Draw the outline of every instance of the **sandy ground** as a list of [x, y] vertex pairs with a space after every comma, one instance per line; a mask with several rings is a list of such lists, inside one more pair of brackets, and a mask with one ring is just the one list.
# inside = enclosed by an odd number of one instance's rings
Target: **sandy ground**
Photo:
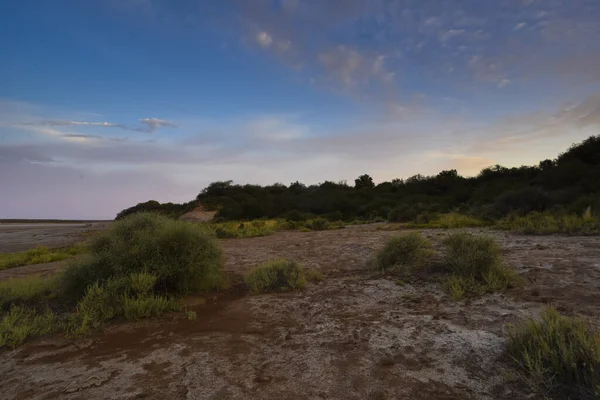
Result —
[[57, 224], [49, 223], [33, 223], [29, 224], [15, 223], [0, 223], [0, 253], [21, 252], [38, 246], [61, 247], [66, 246], [82, 240], [85, 236], [93, 232], [104, 229], [111, 223], [109, 222], [95, 222], [93, 223], [76, 223], [78, 224], [64, 223]]
[[[368, 267], [371, 259], [387, 238], [400, 232], [378, 231], [375, 224], [321, 232], [283, 232], [269, 237], [221, 241], [226, 254], [226, 269], [238, 276], [261, 261], [284, 256], [325, 272], [326, 280], [299, 293], [250, 296], [239, 287], [218, 295], [189, 300], [189, 308], [197, 311], [197, 319], [191, 322], [177, 313], [157, 320], [114, 325], [89, 338], [71, 342], [58, 335], [32, 341], [15, 350], [0, 352], [0, 399], [103, 399], [114, 398], [137, 399], [510, 399], [536, 398], [509, 378], [505, 357], [506, 325], [537, 314], [550, 301], [566, 314], [579, 313], [597, 322], [600, 312], [600, 237], [527, 237], [487, 230], [471, 230], [495, 236], [504, 249], [506, 261], [520, 271], [527, 281], [526, 288], [501, 295], [488, 295], [474, 301], [452, 302], [436, 281], [397, 285], [394, 279], [378, 276]], [[437, 248], [446, 231], [424, 231]]]

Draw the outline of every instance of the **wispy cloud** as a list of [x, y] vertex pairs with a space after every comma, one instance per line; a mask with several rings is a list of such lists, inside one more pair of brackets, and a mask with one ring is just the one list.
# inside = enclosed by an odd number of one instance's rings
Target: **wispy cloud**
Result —
[[[43, 120], [31, 122], [24, 122], [17, 125], [32, 126], [67, 127], [67, 126], [74, 127], [82, 126], [108, 128], [116, 128], [129, 131], [149, 133], [156, 133], [160, 127], [178, 128], [178, 125], [170, 121], [156, 118], [143, 118], [139, 120], [142, 126], [131, 126], [119, 123], [103, 122], [78, 121], [70, 120]], [[67, 135], [62, 135], [62, 136], [71, 138], [88, 136], [90, 138], [95, 135], [84, 135], [71, 134]]]

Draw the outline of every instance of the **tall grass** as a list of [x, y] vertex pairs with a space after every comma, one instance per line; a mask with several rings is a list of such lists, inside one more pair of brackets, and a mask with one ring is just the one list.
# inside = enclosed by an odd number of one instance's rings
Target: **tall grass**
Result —
[[6, 253], [0, 254], [0, 270], [21, 266], [59, 261], [70, 258], [76, 255], [87, 252], [87, 245], [84, 243], [79, 243], [72, 246], [61, 248], [53, 249], [46, 246], [42, 246], [22, 252], [12, 253]]
[[482, 294], [487, 292], [504, 291], [509, 288], [522, 284], [521, 279], [517, 272], [505, 265], [503, 259], [501, 249], [491, 238], [462, 232], [451, 234], [444, 242], [444, 255], [447, 267], [453, 275], [445, 282], [453, 299], [458, 300], [466, 296], [476, 294]]
[[497, 223], [497, 227], [525, 234], [542, 235], [561, 233], [575, 235], [595, 235], [600, 234], [600, 219], [591, 215], [591, 210], [588, 209], [582, 216], [576, 215], [557, 215], [549, 213], [543, 213], [535, 212], [522, 216], [512, 216], [504, 218]]
[[591, 328], [581, 319], [562, 316], [554, 308], [548, 308], [542, 314], [539, 320], [532, 319], [517, 327], [509, 327], [509, 353], [523, 373], [523, 379], [533, 387], [538, 389], [546, 396], [552, 395], [560, 398], [583, 399], [596, 399], [600, 397], [600, 334]]

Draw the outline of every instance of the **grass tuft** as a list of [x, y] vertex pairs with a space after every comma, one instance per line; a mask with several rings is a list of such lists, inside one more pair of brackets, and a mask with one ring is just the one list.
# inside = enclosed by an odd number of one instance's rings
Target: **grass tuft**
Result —
[[590, 328], [581, 318], [572, 318], [560, 315], [554, 308], [548, 308], [542, 314], [539, 320], [531, 319], [517, 327], [509, 327], [509, 353], [518, 366], [526, 383], [539, 390], [546, 396], [554, 396], [559, 398], [596, 399], [600, 394], [600, 333]]
[[309, 270], [305, 270], [304, 275], [305, 273], [306, 280], [312, 283], [319, 283], [323, 281], [324, 279], [324, 275], [321, 270], [315, 269], [307, 269]]
[[285, 260], [273, 260], [256, 267], [251, 270], [244, 279], [253, 294], [277, 291], [290, 291], [303, 289], [306, 285], [306, 278], [303, 270], [299, 264], [293, 261]]
[[379, 270], [384, 271], [392, 270], [409, 274], [424, 266], [432, 254], [430, 242], [418, 233], [410, 233], [405, 235], [394, 237], [388, 240], [384, 248], [379, 251], [376, 258], [376, 265]]

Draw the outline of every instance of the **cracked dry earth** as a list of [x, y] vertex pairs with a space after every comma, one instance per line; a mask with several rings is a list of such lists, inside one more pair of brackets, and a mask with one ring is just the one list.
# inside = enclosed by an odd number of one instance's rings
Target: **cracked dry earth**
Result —
[[[113, 325], [92, 337], [73, 342], [56, 335], [32, 341], [15, 350], [0, 352], [0, 397], [11, 399], [333, 399], [509, 399], [536, 398], [532, 393], [511, 380], [505, 355], [506, 325], [537, 314], [548, 301], [567, 314], [578, 313], [593, 321], [598, 319], [600, 307], [600, 237], [528, 237], [488, 230], [471, 230], [494, 236], [504, 249], [505, 259], [527, 279], [526, 288], [501, 295], [488, 295], [469, 302], [453, 302], [435, 280], [398, 285], [392, 277], [380, 277], [369, 270], [369, 262], [386, 239], [400, 232], [377, 230], [377, 225], [363, 225], [340, 230], [307, 233], [283, 232], [268, 237], [220, 241], [225, 251], [228, 271], [239, 276], [256, 264], [272, 258], [286, 257], [323, 271], [327, 279], [303, 292], [252, 296], [235, 289], [213, 297], [188, 299], [188, 309], [197, 310], [197, 320], [190, 321], [178, 314], [139, 323]], [[436, 250], [447, 231], [431, 230], [423, 232], [433, 240]]]

